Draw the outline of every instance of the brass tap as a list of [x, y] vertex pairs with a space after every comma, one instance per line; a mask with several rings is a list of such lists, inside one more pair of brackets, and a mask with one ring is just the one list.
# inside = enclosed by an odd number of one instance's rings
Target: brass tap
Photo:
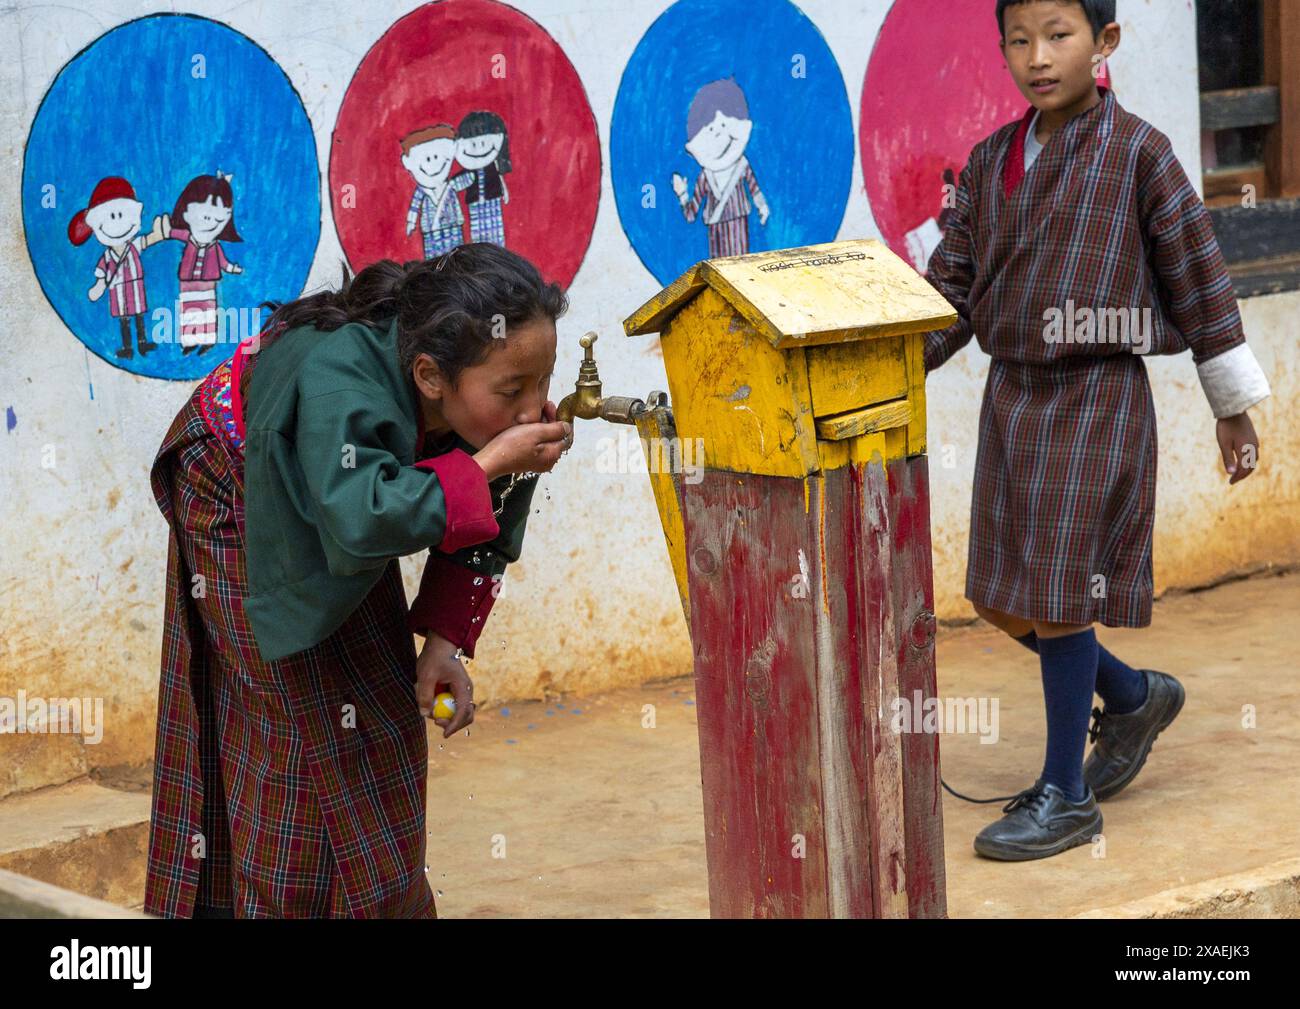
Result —
[[580, 338], [580, 345], [585, 349], [574, 391], [563, 398], [557, 407], [557, 420], [572, 423], [575, 418], [602, 419], [615, 423], [634, 425], [638, 415], [645, 411], [646, 405], [643, 400], [630, 397], [601, 397], [602, 387], [592, 349], [597, 337], [596, 332], [589, 332]]

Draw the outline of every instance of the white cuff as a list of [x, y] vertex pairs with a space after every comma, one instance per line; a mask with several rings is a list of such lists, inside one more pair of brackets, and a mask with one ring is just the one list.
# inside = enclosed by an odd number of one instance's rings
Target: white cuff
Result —
[[1245, 342], [1196, 366], [1198, 375], [1207, 399], [1216, 418], [1235, 416], [1255, 405], [1271, 394], [1269, 384], [1250, 347]]

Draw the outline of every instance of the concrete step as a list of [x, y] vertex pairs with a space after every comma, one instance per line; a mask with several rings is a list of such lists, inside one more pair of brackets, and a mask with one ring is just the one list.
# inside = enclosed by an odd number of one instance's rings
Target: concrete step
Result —
[[143, 900], [150, 808], [150, 792], [117, 790], [85, 778], [65, 784], [9, 797], [0, 802], [0, 868], [90, 897], [125, 907], [139, 906]]

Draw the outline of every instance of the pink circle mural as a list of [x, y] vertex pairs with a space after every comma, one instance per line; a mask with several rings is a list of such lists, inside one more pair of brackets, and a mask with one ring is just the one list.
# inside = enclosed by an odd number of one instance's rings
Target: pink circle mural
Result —
[[860, 147], [866, 190], [875, 220], [887, 245], [921, 271], [941, 236], [944, 184], [955, 184], [973, 146], [998, 127], [1021, 116], [1029, 104], [1016, 87], [1001, 57], [994, 5], [985, 0], [948, 0], [940, 17], [931, 0], [896, 0], [879, 33], [868, 64], [861, 100]]
[[492, 241], [533, 260], [546, 278], [568, 287], [581, 264], [593, 230], [599, 198], [600, 149], [594, 116], [577, 72], [556, 42], [536, 23], [512, 7], [489, 0], [444, 0], [418, 8], [393, 24], [365, 55], [346, 91], [332, 138], [329, 178], [333, 215], [341, 244], [354, 270], [378, 259], [433, 258], [466, 241]]

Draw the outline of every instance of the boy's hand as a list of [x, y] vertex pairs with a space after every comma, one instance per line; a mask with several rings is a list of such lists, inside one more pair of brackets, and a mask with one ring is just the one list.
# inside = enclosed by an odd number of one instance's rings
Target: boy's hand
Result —
[[1230, 476], [1229, 484], [1234, 484], [1250, 475], [1258, 465], [1258, 439], [1252, 422], [1246, 412], [1234, 416], [1218, 419], [1216, 425], [1216, 435], [1225, 469]]
[[417, 660], [416, 700], [422, 716], [431, 717], [436, 695], [446, 689], [452, 693], [455, 701], [455, 713], [451, 719], [433, 718], [434, 723], [444, 729], [443, 736], [447, 738], [471, 724], [474, 718], [473, 685], [468, 673], [456, 655], [457, 649], [446, 638], [430, 633]]

